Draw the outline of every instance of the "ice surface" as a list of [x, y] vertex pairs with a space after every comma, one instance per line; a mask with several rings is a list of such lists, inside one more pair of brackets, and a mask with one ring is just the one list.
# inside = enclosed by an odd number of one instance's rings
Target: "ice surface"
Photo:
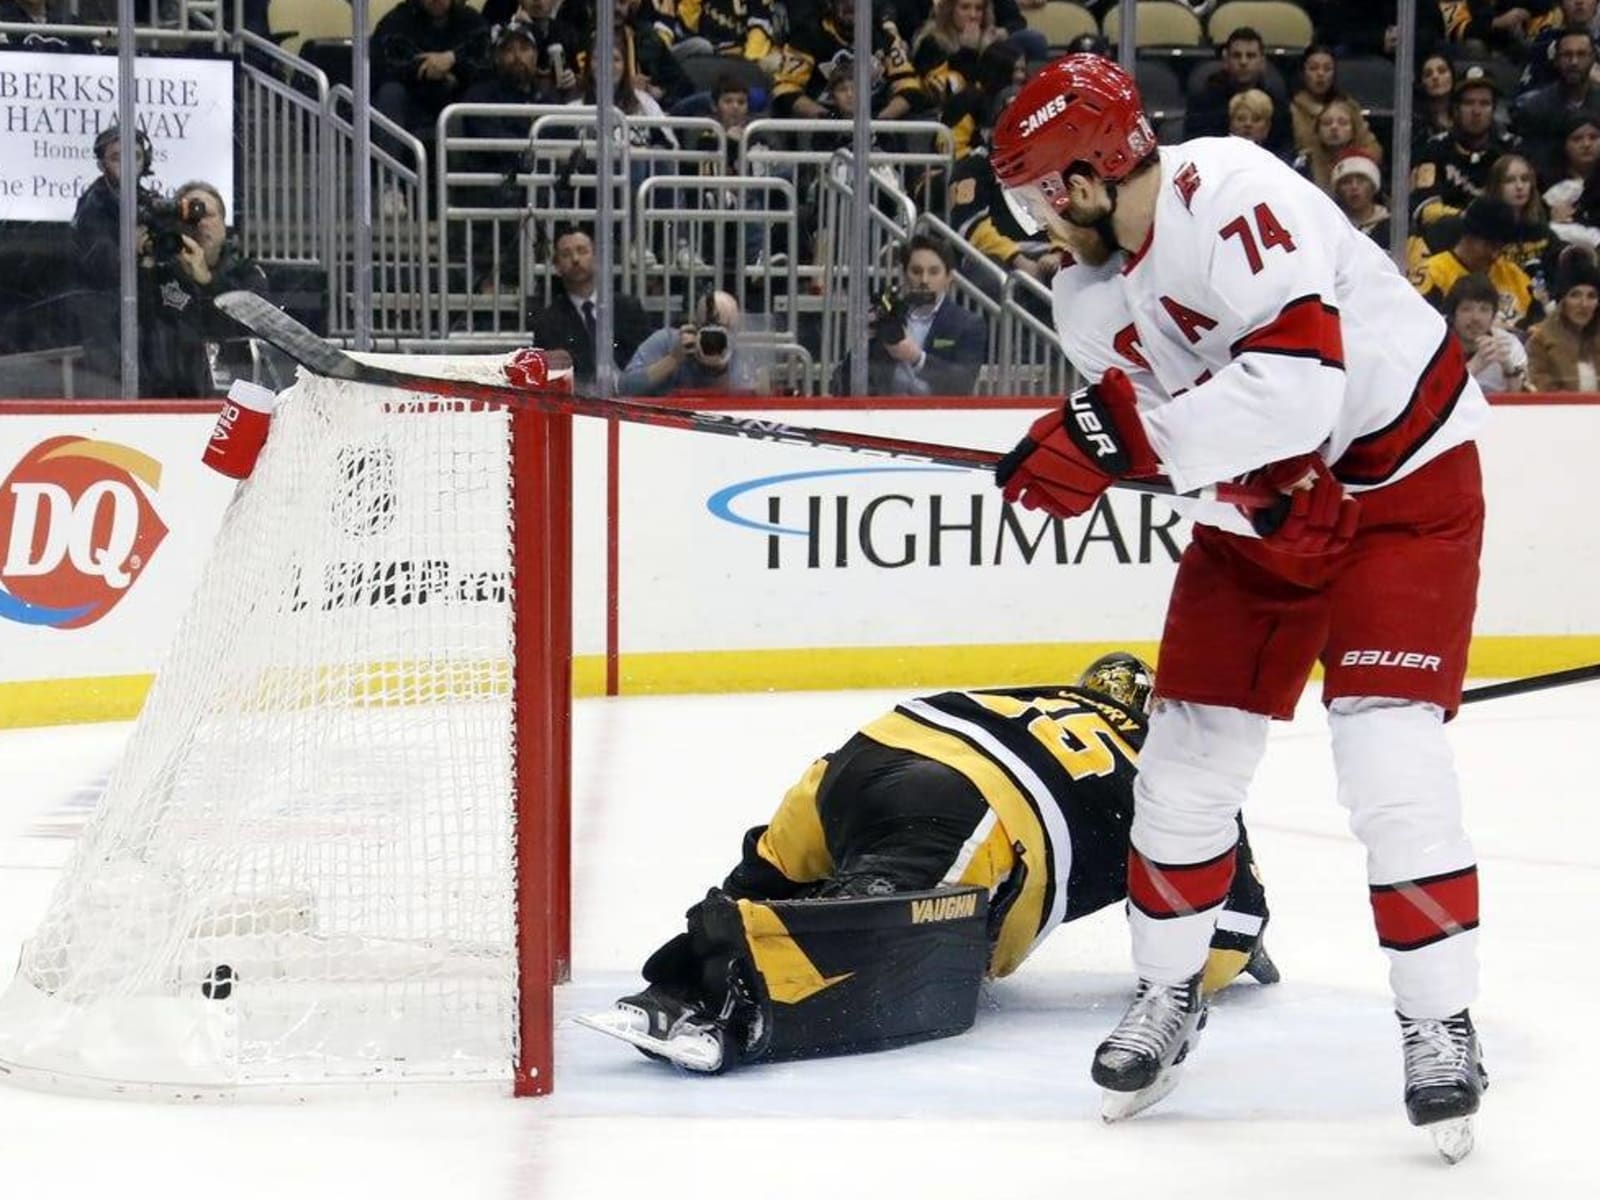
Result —
[[[962, 1038], [872, 1056], [754, 1069], [714, 1079], [681, 1075], [566, 1020], [557, 1031], [557, 1094], [519, 1103], [482, 1088], [437, 1089], [400, 1097], [186, 1107], [53, 1096], [0, 1087], [0, 1197], [256, 1196], [471, 1200], [478, 1197], [934, 1197], [976, 1192], [1014, 1197], [1150, 1198], [1171, 1187], [1188, 1196], [1438, 1198], [1600, 1195], [1585, 1104], [1599, 1075], [1600, 820], [1589, 748], [1600, 723], [1600, 684], [1470, 706], [1452, 728], [1483, 882], [1483, 995], [1474, 1007], [1492, 1080], [1471, 1159], [1448, 1169], [1403, 1118], [1397, 1036], [1367, 907], [1362, 856], [1335, 802], [1324, 721], [1312, 695], [1294, 724], [1277, 728], [1247, 812], [1274, 915], [1268, 940], [1285, 982], [1224, 994], [1179, 1090], [1159, 1107], [1117, 1128], [1102, 1125], [1087, 1068], [1092, 1048], [1117, 1017], [1130, 985], [1125, 924], [1115, 910], [1059, 931], [1016, 977], [987, 988], [977, 1027]], [[575, 715], [575, 982], [557, 992], [563, 1015], [601, 1007], [635, 985], [637, 965], [735, 858], [743, 829], [764, 820], [800, 770], [902, 694], [836, 693], [581, 701]], [[0, 961], [6, 972], [42, 911], [68, 843], [116, 759], [127, 725], [0, 732]]]

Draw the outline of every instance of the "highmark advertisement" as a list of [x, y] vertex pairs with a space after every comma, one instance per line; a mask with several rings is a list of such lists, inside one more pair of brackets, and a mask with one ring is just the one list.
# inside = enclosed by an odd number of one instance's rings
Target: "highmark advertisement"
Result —
[[[97, 134], [117, 123], [117, 58], [107, 56], [8, 51], [0, 56], [0, 221], [70, 221], [79, 197], [101, 172], [93, 149]], [[135, 65], [135, 100], [139, 127], [151, 143], [151, 161], [142, 185], [168, 194], [187, 181], [200, 180], [215, 186], [234, 213], [233, 127], [234, 65], [229, 59], [140, 57]]]

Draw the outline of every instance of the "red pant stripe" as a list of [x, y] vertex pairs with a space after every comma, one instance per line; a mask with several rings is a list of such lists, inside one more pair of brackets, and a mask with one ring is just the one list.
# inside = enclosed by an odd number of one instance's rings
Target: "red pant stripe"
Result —
[[1135, 850], [1130, 850], [1128, 869], [1128, 894], [1131, 901], [1142, 913], [1157, 919], [1185, 916], [1220, 905], [1227, 897], [1232, 884], [1236, 863], [1236, 848], [1230, 847], [1219, 856], [1201, 863], [1174, 865], [1153, 863]]
[[1370, 887], [1370, 895], [1380, 945], [1387, 949], [1406, 950], [1416, 949], [1479, 926], [1479, 899], [1476, 865], [1440, 876]]

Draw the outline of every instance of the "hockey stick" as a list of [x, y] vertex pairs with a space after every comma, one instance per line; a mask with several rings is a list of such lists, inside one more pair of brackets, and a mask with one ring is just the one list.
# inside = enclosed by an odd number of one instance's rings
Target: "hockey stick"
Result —
[[1489, 685], [1485, 685], [1465, 690], [1462, 695], [1462, 704], [1533, 692], [1585, 681], [1600, 679], [1600, 663], [1567, 669]]
[[[879, 457], [992, 471], [1002, 456], [996, 452], [859, 433], [790, 425], [766, 419], [673, 408], [633, 401], [603, 399], [578, 393], [548, 392], [419, 375], [367, 364], [320, 339], [315, 333], [253, 292], [235, 291], [216, 296], [215, 306], [254, 334], [315, 374], [355, 383], [396, 388], [433, 395], [528, 407], [544, 412], [569, 414], [790, 444], [820, 446]], [[1276, 492], [1243, 484], [1221, 483], [1185, 493], [1176, 493], [1168, 481], [1157, 479], [1117, 481], [1113, 486], [1141, 492], [1222, 502], [1253, 509], [1271, 507], [1281, 499]]]

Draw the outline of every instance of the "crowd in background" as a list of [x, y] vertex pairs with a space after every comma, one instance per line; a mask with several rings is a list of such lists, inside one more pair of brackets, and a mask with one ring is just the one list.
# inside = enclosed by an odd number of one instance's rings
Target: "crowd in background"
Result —
[[[1340, 87], [1341, 62], [1394, 55], [1396, 4], [1305, 0], [1316, 39], [1287, 55], [1249, 27], [1235, 28], [1185, 80], [1181, 135], [1243, 137], [1259, 144], [1321, 187], [1356, 226], [1388, 250], [1392, 223], [1385, 184], [1397, 137], [1410, 141], [1412, 213], [1404, 256], [1414, 284], [1453, 322], [1479, 379], [1499, 390], [1600, 388], [1595, 251], [1600, 245], [1600, 0], [1419, 0], [1413, 126], [1402, 131]], [[440, 110], [455, 102], [593, 104], [595, 30], [602, 13], [615, 24], [615, 105], [637, 116], [698, 115], [716, 120], [730, 149], [721, 171], [735, 174], [742, 131], [756, 116], [802, 119], [853, 116], [859, 101], [877, 118], [943, 122], [958, 153], [948, 177], [930, 181], [961, 237], [997, 264], [1047, 283], [1062, 260], [1050, 243], [1030, 241], [1011, 223], [987, 162], [987, 142], [997, 116], [1031, 67], [1060, 51], [1028, 22], [1029, 12], [1056, 0], [879, 0], [871, 6], [872, 95], [855, 97], [855, 0], [400, 0], [377, 23], [371, 42], [373, 107], [426, 144], [435, 138]], [[903, 285], [877, 312], [874, 383], [907, 391], [941, 390], [975, 377], [987, 348], [968, 324], [947, 338], [956, 317], [938, 315], [949, 292], [925, 283], [953, 266], [948, 246], [907, 247]], [[158, 254], [141, 240], [149, 301], [161, 312], [253, 276], [211, 221], [225, 220], [221, 198], [196, 181], [168, 200], [191, 202], [191, 222]], [[727, 281], [715, 297], [702, 296], [646, 363], [633, 362], [651, 330], [626, 304], [618, 310], [617, 368], [639, 386], [712, 372], [689, 328], [739, 325], [742, 296]], [[567, 343], [592, 338], [582, 362], [593, 371], [592, 324], [572, 238], [541, 248], [565, 291], [529, 311], [530, 329], [557, 332]], [[109, 304], [114, 288], [116, 196], [105, 188], [84, 197], [74, 228], [83, 279]], [[207, 389], [194, 345], [184, 343], [181, 369], [161, 364], [175, 339], [152, 334], [149, 371], [172, 395]], [[48, 0], [0, 0], [0, 20], [40, 22], [61, 12]], [[473, 117], [466, 132], [480, 136], [523, 136], [526, 118]], [[245, 21], [271, 36], [269, 5], [246, 4]], [[1089, 33], [1071, 49], [1113, 55], [1105, 39]], [[39, 48], [68, 41], [13, 36], [12, 44]], [[1203, 16], [1216, 0], [1183, 0]], [[660, 128], [637, 136], [674, 139]], [[1087, 3], [1096, 17], [1111, 5]]]

